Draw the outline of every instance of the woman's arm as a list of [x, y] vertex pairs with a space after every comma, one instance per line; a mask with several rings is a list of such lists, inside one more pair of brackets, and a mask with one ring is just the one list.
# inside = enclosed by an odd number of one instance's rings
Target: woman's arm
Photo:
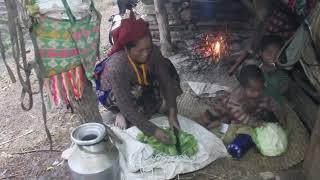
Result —
[[163, 91], [164, 98], [167, 104], [166, 103], [168, 110], [168, 116], [170, 123], [171, 127], [174, 126], [178, 128], [180, 128], [177, 118], [178, 111], [177, 110], [177, 105], [176, 101], [177, 95], [179, 95], [178, 91], [180, 87], [173, 77], [171, 76], [172, 72], [170, 72], [170, 64], [169, 60], [164, 58], [161, 53], [158, 47], [154, 47], [152, 54], [150, 58], [150, 64], [152, 68], [153, 73], [155, 74], [158, 81], [159, 81], [160, 87]]

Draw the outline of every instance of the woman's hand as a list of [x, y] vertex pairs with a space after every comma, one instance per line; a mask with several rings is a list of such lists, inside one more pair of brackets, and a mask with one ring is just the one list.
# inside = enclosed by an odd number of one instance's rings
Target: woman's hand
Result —
[[171, 108], [170, 107], [168, 116], [169, 122], [171, 129], [173, 129], [173, 127], [178, 128], [176, 129], [180, 129], [180, 125], [178, 121], [177, 114], [177, 110], [175, 108]]
[[159, 128], [158, 128], [155, 130], [154, 137], [160, 141], [161, 143], [166, 144], [170, 144], [171, 142], [170, 136], [163, 130]]
[[122, 114], [118, 113], [116, 116], [115, 125], [116, 126], [121, 129], [123, 130], [127, 128], [127, 122], [125, 118]]

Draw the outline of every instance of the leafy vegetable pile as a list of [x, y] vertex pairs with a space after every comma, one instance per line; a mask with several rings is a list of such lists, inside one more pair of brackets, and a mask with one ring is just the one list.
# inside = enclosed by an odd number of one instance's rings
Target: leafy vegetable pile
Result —
[[[168, 145], [162, 143], [152, 136], [147, 136], [142, 133], [142, 132], [137, 135], [137, 139], [141, 142], [147, 144], [149, 144], [155, 151], [155, 153], [163, 153], [170, 156], [174, 156], [178, 155], [176, 147], [176, 138], [172, 130], [168, 128], [167, 128], [163, 130], [170, 135], [171, 141], [172, 143]], [[198, 145], [197, 141], [194, 137], [194, 136], [183, 131], [179, 131], [178, 136], [180, 141], [181, 149], [181, 155], [186, 155], [190, 157], [194, 155], [198, 152]]]

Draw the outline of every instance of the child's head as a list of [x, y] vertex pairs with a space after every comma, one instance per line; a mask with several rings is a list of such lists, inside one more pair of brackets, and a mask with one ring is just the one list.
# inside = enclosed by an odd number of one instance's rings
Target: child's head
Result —
[[261, 55], [263, 63], [264, 63], [267, 65], [272, 65], [275, 63], [276, 59], [276, 57], [281, 49], [284, 43], [282, 38], [278, 36], [270, 35], [266, 36], [265, 35], [262, 39], [260, 48], [261, 50]]
[[265, 81], [264, 76], [261, 70], [258, 66], [254, 65], [246, 65], [248, 66], [244, 66], [241, 70], [239, 76], [240, 85], [244, 88], [245, 92], [245, 96], [248, 98], [253, 99], [259, 98], [262, 94], [264, 89], [264, 83]]

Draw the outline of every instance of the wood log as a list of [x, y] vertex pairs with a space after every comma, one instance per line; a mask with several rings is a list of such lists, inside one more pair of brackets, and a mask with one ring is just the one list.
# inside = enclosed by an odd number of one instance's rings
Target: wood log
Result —
[[153, 0], [141, 0], [142, 3], [148, 5], [152, 5], [153, 4]]
[[170, 56], [172, 48], [171, 41], [170, 31], [169, 30], [168, 17], [165, 6], [165, 1], [161, 0], [154, 0], [154, 3], [156, 15], [157, 20], [160, 34], [160, 37], [161, 51], [164, 56]]
[[150, 15], [155, 14], [155, 12], [154, 5], [145, 5], [144, 4], [143, 9], [144, 14]]
[[241, 53], [241, 55], [237, 58], [235, 62], [236, 62], [228, 71], [228, 75], [231, 76], [235, 73], [240, 66], [246, 59], [249, 55], [251, 53], [248, 51], [243, 51], [245, 52]]
[[156, 16], [154, 15], [147, 15], [142, 18], [150, 24], [151, 23], [155, 24], [153, 22], [157, 23], [156, 22]]
[[318, 112], [317, 116], [313, 117], [315, 118], [315, 125], [312, 131], [311, 141], [307, 151], [306, 156], [304, 163], [304, 167], [306, 178], [308, 180], [318, 180], [320, 176], [320, 167], [319, 163], [320, 159], [320, 108], [318, 108]]

